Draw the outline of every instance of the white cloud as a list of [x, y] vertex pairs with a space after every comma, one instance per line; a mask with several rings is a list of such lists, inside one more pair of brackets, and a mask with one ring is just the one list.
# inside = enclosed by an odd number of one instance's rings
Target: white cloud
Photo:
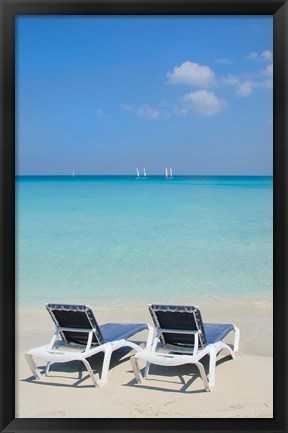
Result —
[[231, 62], [228, 58], [218, 58], [220, 59], [215, 59], [215, 63], [224, 65], [228, 65], [232, 63]]
[[202, 66], [197, 63], [189, 62], [191, 61], [186, 61], [179, 66], [175, 66], [172, 72], [168, 72], [167, 75], [169, 83], [176, 84], [185, 84], [194, 86], [199, 87], [209, 87], [215, 83], [215, 75], [213, 71], [207, 66]]
[[267, 50], [263, 51], [261, 54], [261, 58], [262, 58], [267, 61], [271, 61], [273, 59], [273, 55], [271, 51]]
[[159, 110], [153, 108], [148, 105], [143, 105], [136, 110], [137, 115], [141, 117], [147, 117], [151, 119], [157, 119], [159, 118], [161, 114]]
[[179, 105], [176, 110], [176, 114], [180, 115], [184, 115], [191, 111], [197, 114], [206, 116], [210, 116], [218, 113], [224, 110], [228, 105], [224, 99], [220, 98], [210, 91], [204, 89], [186, 94], [181, 98], [179, 100]]
[[256, 88], [273, 88], [273, 63], [268, 65], [265, 69], [261, 70], [258, 72], [250, 75], [246, 74], [246, 76], [241, 79], [237, 76], [229, 75], [225, 77], [222, 77], [222, 82], [234, 88], [237, 96], [242, 97], [246, 97], [252, 94], [253, 90]]
[[229, 76], [223, 77], [223, 82], [228, 85], [233, 86], [235, 86], [239, 84], [240, 83], [240, 79], [238, 77], [231, 75], [227, 75]]
[[260, 72], [259, 77], [259, 81], [257, 81], [255, 87], [269, 88], [273, 88], [273, 63], [269, 65], [266, 68]]
[[177, 116], [182, 116], [186, 115], [189, 111], [189, 109], [187, 107], [183, 106], [182, 100], [181, 102], [180, 100], [180, 105], [177, 105], [175, 109], [175, 112]]
[[238, 77], [230, 75], [226, 77], [223, 77], [223, 82], [228, 85], [234, 88], [235, 90], [236, 95], [240, 97], [245, 97], [250, 96], [253, 91], [254, 86], [255, 88], [255, 84], [256, 83], [251, 80], [247, 80], [241, 81]]
[[235, 91], [238, 96], [241, 97], [245, 97], [249, 96], [252, 93], [253, 89], [253, 82], [249, 81], [243, 81], [243, 82], [238, 84], [236, 87]]
[[259, 61], [263, 60], [264, 61], [272, 61], [273, 57], [273, 53], [269, 50], [265, 50], [261, 53], [256, 52], [252, 52], [246, 56], [244, 57], [248, 60], [252, 60]]
[[273, 76], [273, 63], [269, 65], [263, 70], [265, 71], [262, 71], [264, 75]]
[[165, 109], [168, 105], [167, 101], [162, 100], [159, 104], [159, 108], [154, 108], [149, 105], [150, 104], [145, 104], [139, 107], [135, 107], [127, 104], [122, 104], [120, 105], [120, 109], [124, 111], [133, 113], [139, 117], [154, 119], [165, 118], [170, 117], [170, 112]]
[[168, 106], [168, 102], [166, 100], [162, 100], [161, 102], [160, 100], [159, 107], [167, 107]]
[[132, 111], [134, 110], [133, 107], [129, 106], [131, 105], [125, 104], [121, 104], [120, 107], [121, 110], [126, 111]]
[[248, 60], [256, 60], [260, 57], [259, 56], [257, 52], [252, 52], [250, 53], [246, 56], [244, 57]]

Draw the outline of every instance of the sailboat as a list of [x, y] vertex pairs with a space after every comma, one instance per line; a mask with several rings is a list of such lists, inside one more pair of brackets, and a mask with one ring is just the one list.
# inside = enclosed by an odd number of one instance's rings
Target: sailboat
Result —
[[73, 169], [72, 174], [73, 178], [75, 175], [75, 170]]
[[146, 170], [147, 169], [143, 168], [143, 179], [147, 179], [147, 175]]
[[165, 177], [167, 180], [172, 179], [173, 179], [173, 175], [172, 168], [169, 169], [170, 175], [168, 173], [168, 169], [166, 166], [165, 171]]
[[136, 168], [137, 178], [140, 179], [140, 176], [138, 168]]

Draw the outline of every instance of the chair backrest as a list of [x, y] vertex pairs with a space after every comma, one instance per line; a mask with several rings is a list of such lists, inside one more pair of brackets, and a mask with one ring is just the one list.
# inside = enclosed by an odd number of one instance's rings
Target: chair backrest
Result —
[[73, 343], [86, 345], [88, 340], [88, 332], [81, 332], [80, 329], [88, 329], [93, 331], [92, 345], [94, 346], [101, 345], [104, 341], [102, 334], [95, 317], [90, 307], [86, 305], [64, 304], [52, 304], [50, 303], [45, 306], [57, 327], [71, 328], [71, 330], [64, 330], [59, 332], [63, 340], [67, 343]]
[[[199, 331], [199, 347], [204, 347], [206, 344], [206, 339], [205, 332], [200, 311], [198, 307], [192, 306], [159, 305], [158, 305], [153, 304], [148, 306], [151, 315], [156, 328], [158, 329], [164, 329], [192, 331]], [[194, 334], [177, 333], [161, 332], [160, 337], [161, 342], [165, 345], [169, 345], [185, 347], [189, 347], [194, 345]]]

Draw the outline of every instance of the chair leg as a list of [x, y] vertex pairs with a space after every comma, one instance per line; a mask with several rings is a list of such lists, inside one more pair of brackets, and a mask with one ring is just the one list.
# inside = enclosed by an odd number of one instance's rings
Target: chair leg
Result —
[[45, 376], [48, 376], [49, 370], [52, 363], [48, 361], [46, 367], [45, 372]]
[[101, 377], [99, 381], [99, 386], [100, 386], [107, 382], [108, 378], [108, 374], [110, 363], [112, 352], [112, 348], [113, 347], [109, 346], [104, 350], [104, 357], [101, 375]]
[[151, 363], [149, 362], [147, 362], [145, 367], [144, 374], [144, 379], [147, 379], [148, 376]]
[[146, 349], [152, 346], [154, 339], [154, 328], [152, 326], [148, 325], [148, 333], [146, 345], [145, 347]]
[[214, 347], [213, 346], [210, 350], [209, 355], [210, 359], [209, 360], [209, 376], [208, 374], [209, 380], [209, 386], [211, 387], [215, 386], [215, 377], [216, 359], [216, 348]]
[[216, 344], [216, 357], [221, 350], [226, 349], [234, 360], [236, 356], [234, 352], [228, 344], [221, 342], [217, 343]]
[[201, 376], [202, 380], [204, 384], [205, 389], [207, 392], [211, 391], [211, 389], [208, 382], [204, 367], [200, 362], [195, 362], [196, 367], [197, 366]]
[[25, 357], [28, 364], [35, 378], [36, 379], [38, 380], [42, 378], [42, 375], [40, 371], [37, 367], [34, 360], [32, 355], [28, 354], [25, 354]]
[[92, 380], [95, 387], [99, 387], [100, 386], [97, 380], [96, 379], [91, 367], [88, 361], [86, 360], [88, 359], [82, 359], [82, 361], [86, 368]]
[[240, 336], [240, 329], [234, 325], [235, 336], [234, 337], [234, 343], [233, 348], [234, 352], [237, 352], [239, 350]]
[[135, 357], [136, 356], [132, 356], [130, 359], [131, 364], [132, 366], [136, 381], [139, 383], [141, 383], [143, 379], [142, 375], [141, 374], [139, 366], [138, 361]]

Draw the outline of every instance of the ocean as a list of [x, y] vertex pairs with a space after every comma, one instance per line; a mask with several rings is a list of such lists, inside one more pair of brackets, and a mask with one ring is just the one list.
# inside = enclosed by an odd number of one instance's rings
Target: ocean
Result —
[[273, 289], [273, 177], [223, 176], [176, 176], [168, 180], [161, 176], [149, 176], [146, 180], [128, 176], [16, 176], [16, 299], [19, 304], [42, 305], [47, 302], [84, 303], [110, 302], [117, 303], [136, 301], [197, 304], [197, 299], [243, 299], [272, 300]]

